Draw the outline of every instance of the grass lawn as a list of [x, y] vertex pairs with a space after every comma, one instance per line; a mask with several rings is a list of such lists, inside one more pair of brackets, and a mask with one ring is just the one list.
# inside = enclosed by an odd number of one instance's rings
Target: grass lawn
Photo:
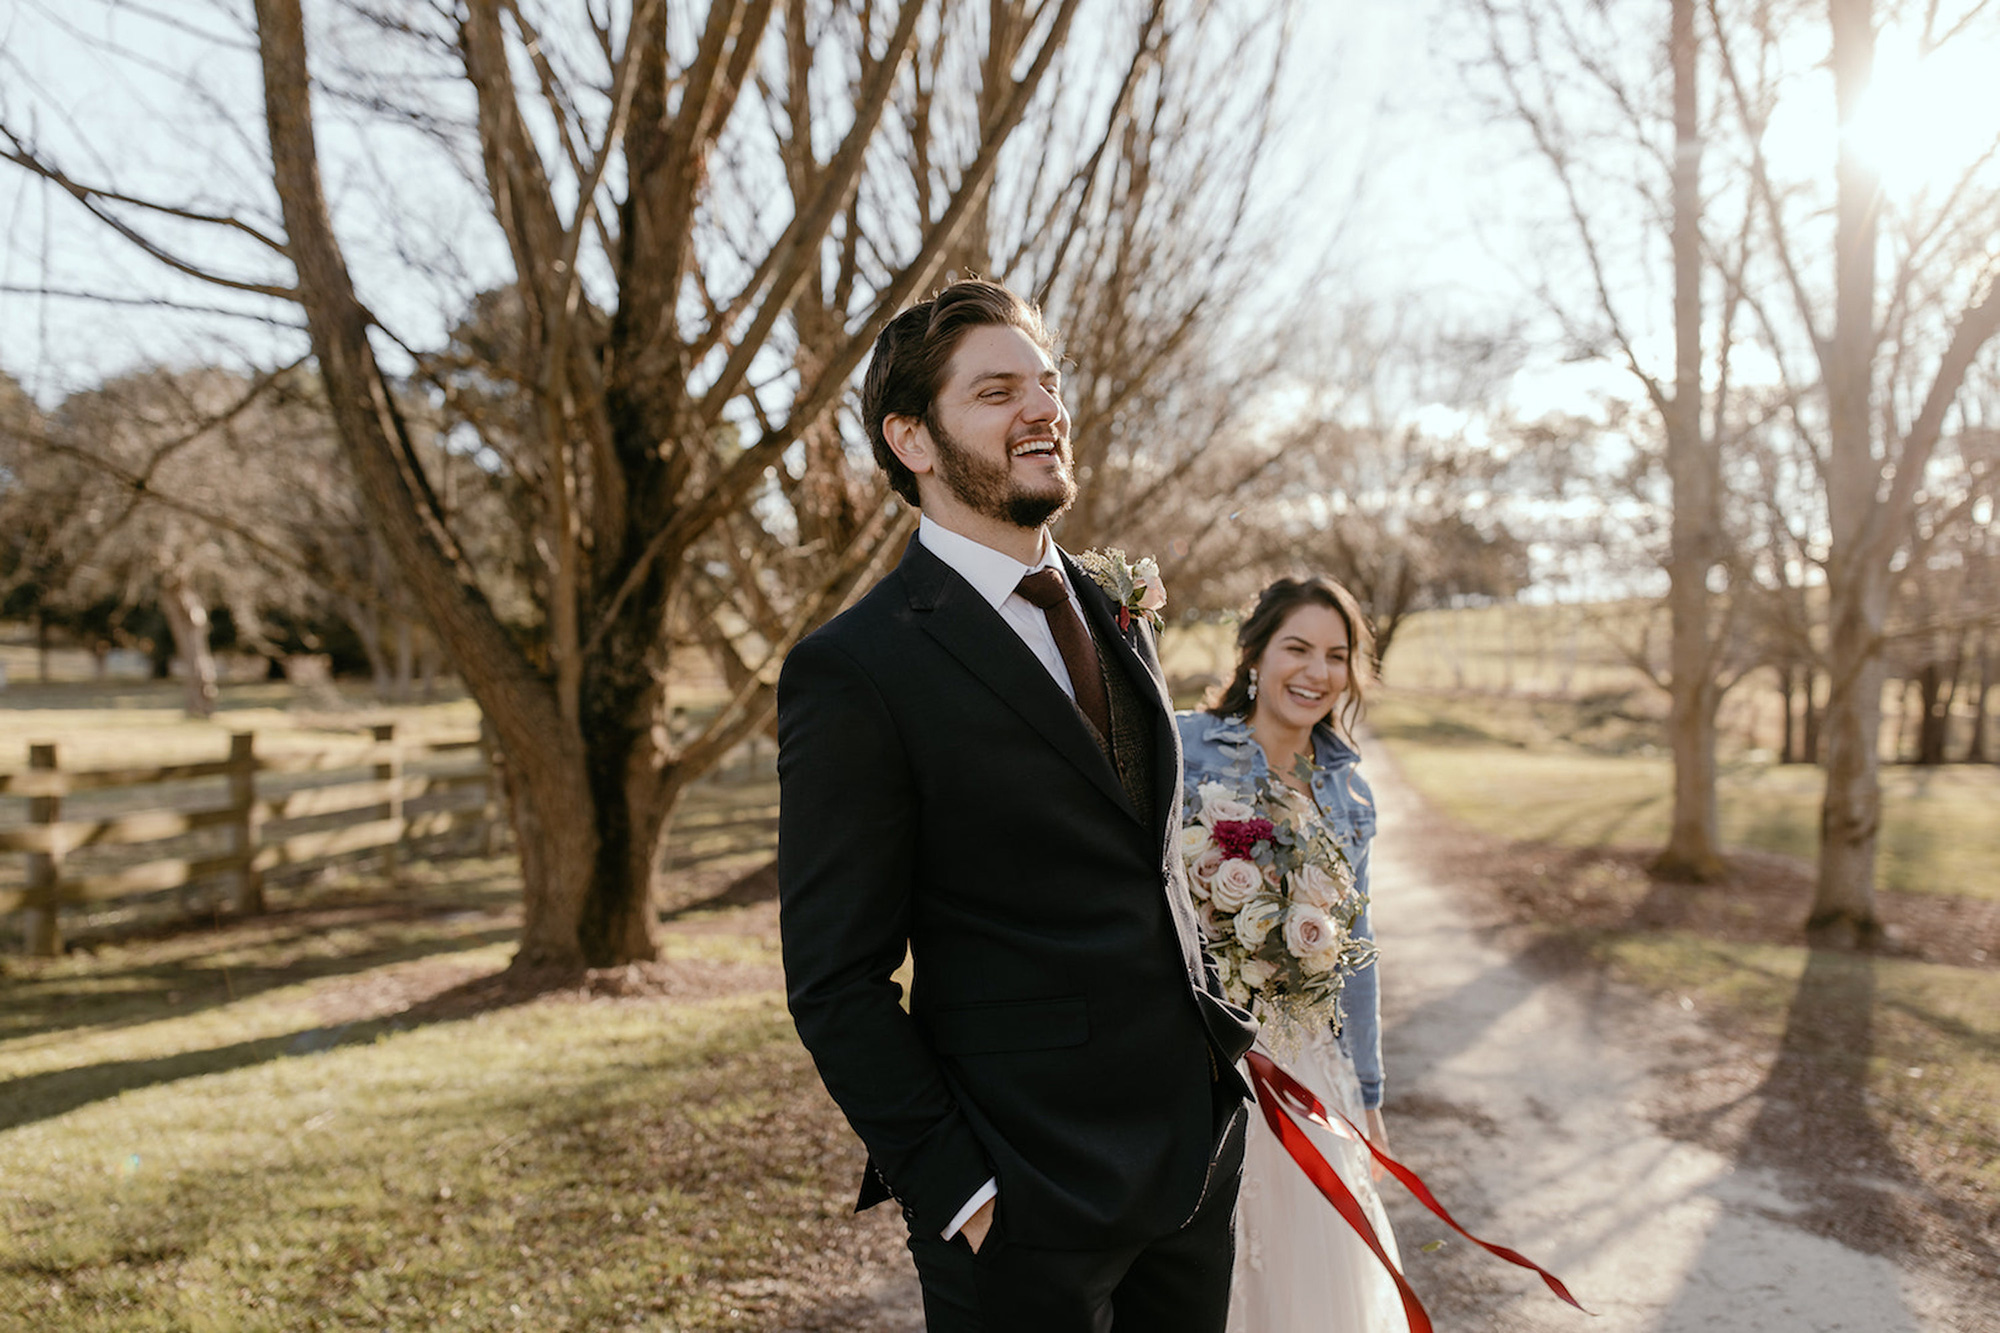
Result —
[[847, 1216], [860, 1152], [821, 1088], [784, 1012], [771, 904], [684, 913], [669, 923], [668, 957], [630, 993], [611, 982], [530, 999], [478, 997], [507, 963], [519, 918], [500, 862], [431, 867], [414, 902], [351, 905], [296, 921], [284, 915], [52, 960], [0, 959], [0, 1180], [0, 1330], [555, 1329], [841, 1327], [842, 1267], [875, 1252], [892, 1228]]
[[[1449, 814], [1487, 832], [1572, 846], [1663, 844], [1671, 808], [1671, 761], [1650, 743], [1658, 731], [1602, 702], [1558, 703], [1491, 697], [1405, 694], [1382, 696], [1371, 704], [1369, 724], [1419, 791]], [[1934, 769], [1886, 767], [1883, 771], [1885, 809], [1877, 876], [1884, 888], [2000, 900], [2000, 766], [1959, 766]], [[1718, 794], [1725, 846], [1811, 858], [1815, 853], [1823, 777], [1817, 768], [1736, 761], [1723, 766]]]

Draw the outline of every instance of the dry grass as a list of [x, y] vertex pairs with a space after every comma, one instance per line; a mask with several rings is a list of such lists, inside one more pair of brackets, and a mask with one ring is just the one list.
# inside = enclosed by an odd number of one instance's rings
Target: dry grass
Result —
[[14, 1017], [0, 1041], [0, 1176], [8, 1181], [0, 1262], [0, 1329], [834, 1329], [866, 1326], [870, 1280], [900, 1247], [895, 1219], [848, 1214], [860, 1152], [796, 1042], [783, 1008], [771, 902], [685, 912], [671, 919], [664, 963], [597, 975], [521, 981], [504, 972], [518, 918], [504, 865], [441, 869], [418, 900], [324, 910], [121, 945], [45, 964], [14, 960], [0, 984], [0, 1008]]

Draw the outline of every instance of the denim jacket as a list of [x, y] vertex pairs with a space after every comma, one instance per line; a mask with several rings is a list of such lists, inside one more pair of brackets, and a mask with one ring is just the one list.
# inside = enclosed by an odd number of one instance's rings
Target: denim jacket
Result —
[[[1313, 731], [1315, 767], [1312, 790], [1354, 872], [1356, 888], [1368, 892], [1370, 852], [1378, 818], [1371, 790], [1357, 770], [1359, 754], [1323, 723]], [[1176, 715], [1184, 754], [1184, 809], [1190, 822], [1198, 805], [1197, 789], [1204, 781], [1220, 781], [1242, 789], [1270, 776], [1268, 761], [1245, 719], [1194, 711]], [[1375, 962], [1351, 974], [1342, 992], [1340, 1046], [1354, 1063], [1365, 1108], [1379, 1108], [1383, 1095], [1378, 972]], [[1365, 906], [1353, 933], [1373, 941], [1371, 914]]]

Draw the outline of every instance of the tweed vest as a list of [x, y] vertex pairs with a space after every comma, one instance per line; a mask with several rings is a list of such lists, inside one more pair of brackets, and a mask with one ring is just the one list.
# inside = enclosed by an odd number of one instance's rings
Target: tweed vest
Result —
[[1155, 767], [1155, 739], [1152, 712], [1112, 650], [1088, 618], [1084, 618], [1094, 639], [1109, 706], [1112, 734], [1109, 738], [1099, 735], [1097, 728], [1084, 718], [1086, 728], [1114, 766], [1122, 786], [1140, 818], [1151, 828], [1155, 816], [1153, 790]]

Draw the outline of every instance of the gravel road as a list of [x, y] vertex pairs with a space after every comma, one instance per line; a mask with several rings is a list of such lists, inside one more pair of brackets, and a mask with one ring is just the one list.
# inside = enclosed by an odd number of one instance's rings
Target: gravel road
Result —
[[[1391, 1182], [1387, 1198], [1413, 1281], [1441, 1328], [1492, 1330], [1589, 1330], [1593, 1333], [1919, 1333], [2000, 1330], [2000, 1311], [1973, 1309], [1963, 1293], [1798, 1228], [1787, 1219], [1801, 1210], [1801, 1183], [1664, 1135], [1653, 1120], [1671, 1074], [1701, 1060], [1715, 1040], [1677, 1006], [1512, 958], [1494, 933], [1474, 927], [1463, 887], [1438, 882], [1422, 861], [1428, 822], [1417, 799], [1375, 746], [1367, 768], [1383, 810], [1372, 872], [1376, 928], [1384, 949], [1385, 1036], [1393, 1151], [1423, 1174], [1460, 1221], [1490, 1241], [1510, 1245], [1555, 1271], [1599, 1318], [1591, 1319], [1554, 1300], [1533, 1275], [1491, 1259], [1454, 1236]], [[1422, 1246], [1449, 1237], [1433, 1254]]]

